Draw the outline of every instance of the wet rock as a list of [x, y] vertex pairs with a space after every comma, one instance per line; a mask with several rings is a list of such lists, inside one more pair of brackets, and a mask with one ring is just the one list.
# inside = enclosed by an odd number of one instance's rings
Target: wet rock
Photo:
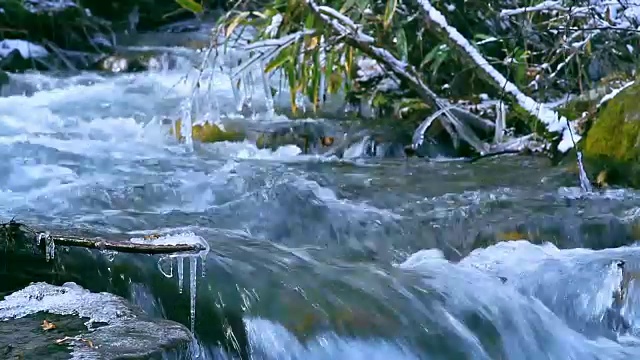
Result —
[[[246, 139], [246, 133], [241, 129], [237, 127], [233, 127], [222, 129], [219, 125], [207, 122], [199, 124], [192, 125], [192, 137], [194, 141], [205, 143], [212, 143], [226, 141], [241, 141]], [[163, 124], [169, 126], [169, 133], [180, 141], [184, 140], [182, 133], [182, 121], [179, 119], [174, 122], [166, 118]]]
[[0, 69], [4, 69], [16, 71], [23, 71], [32, 68], [47, 68], [42, 59], [47, 58], [49, 54], [48, 51], [41, 46], [23, 40], [15, 39], [6, 39], [1, 41], [0, 42]]
[[123, 51], [116, 54], [102, 57], [90, 67], [95, 70], [116, 73], [127, 73], [149, 71], [171, 70], [176, 68], [180, 59], [175, 54], [162, 52], [148, 51]]
[[[50, 359], [51, 347], [57, 346], [71, 350], [72, 355], [105, 359], [133, 358], [140, 359], [159, 357], [168, 353], [175, 354], [186, 353], [192, 339], [191, 334], [185, 326], [172, 321], [153, 319], [120, 297], [106, 293], [92, 293], [73, 283], [56, 286], [44, 283], [36, 283], [5, 297], [0, 303], [0, 339], [0, 343], [8, 344], [3, 352], [10, 354], [21, 354], [25, 358], [30, 358], [40, 355]], [[39, 326], [46, 320], [45, 326]]]
[[[192, 136], [194, 141], [198, 143], [212, 143], [226, 141], [237, 142], [245, 140], [253, 143], [260, 149], [269, 149], [274, 151], [280, 147], [293, 145], [299, 148], [303, 154], [315, 154], [334, 155], [340, 157], [404, 157], [403, 146], [393, 135], [370, 129], [363, 129], [363, 125], [352, 126], [332, 121], [298, 120], [290, 121], [254, 122], [226, 120], [223, 126], [209, 123], [198, 123], [192, 126]], [[175, 137], [180, 141], [184, 140], [181, 129], [182, 125], [181, 119], [173, 122], [169, 119], [164, 119], [163, 124], [169, 134]]]
[[0, 71], [0, 89], [9, 84], [10, 81], [9, 74], [3, 71]]
[[[292, 145], [298, 146], [305, 153], [318, 153], [333, 146], [339, 133], [336, 128], [320, 122], [304, 121], [293, 121], [265, 123], [249, 123], [245, 121], [238, 122], [230, 121], [224, 123], [224, 131], [221, 126], [207, 122], [193, 125], [192, 134], [194, 141], [202, 143], [212, 143], [224, 141], [242, 141], [247, 140], [255, 143], [258, 148], [264, 149], [268, 148], [274, 150], [281, 146]], [[171, 119], [164, 120], [164, 125], [169, 127], [168, 132], [179, 139], [183, 140], [181, 129], [182, 123], [179, 119], [173, 125]]]
[[596, 179], [603, 185], [618, 185], [640, 188], [640, 103], [636, 100], [640, 93], [640, 85], [633, 85], [623, 91], [607, 103], [597, 116], [596, 120], [588, 132], [583, 144], [583, 149], [588, 171], [592, 174], [589, 178]]

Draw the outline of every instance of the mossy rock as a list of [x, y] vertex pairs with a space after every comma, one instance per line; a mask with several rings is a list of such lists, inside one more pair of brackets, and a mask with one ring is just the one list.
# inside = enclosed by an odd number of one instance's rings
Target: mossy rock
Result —
[[619, 94], [607, 103], [597, 116], [583, 143], [583, 150], [588, 170], [594, 176], [599, 176], [601, 181], [608, 184], [640, 188], [640, 103], [637, 98], [640, 94], [640, 85], [633, 85]]
[[[245, 139], [245, 135], [243, 132], [235, 130], [223, 130], [217, 125], [206, 122], [202, 124], [197, 124], [192, 126], [192, 136], [193, 140], [203, 143], [211, 143], [227, 141], [241, 141]], [[176, 138], [182, 141], [183, 137], [181, 133], [181, 121], [179, 118], [175, 123], [175, 128], [170, 128], [170, 134], [176, 136]]]

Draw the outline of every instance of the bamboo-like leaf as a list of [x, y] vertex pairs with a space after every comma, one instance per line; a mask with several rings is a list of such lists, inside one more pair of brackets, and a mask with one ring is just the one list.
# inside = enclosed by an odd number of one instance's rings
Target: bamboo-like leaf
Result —
[[298, 56], [300, 52], [300, 47], [298, 42], [292, 46], [290, 56], [290, 62], [286, 69], [286, 74], [289, 86], [291, 105], [292, 113], [296, 114], [298, 109], [297, 108], [296, 99], [298, 92], [298, 86], [296, 82], [297, 77], [299, 70], [299, 65]]
[[181, 8], [177, 8], [177, 9], [163, 15], [162, 18], [165, 19], [172, 16], [185, 12], [189, 11], [188, 10], [184, 8], [180, 7]]
[[306, 29], [312, 29], [316, 20], [316, 18], [315, 14], [311, 13], [307, 15], [304, 25]]
[[339, 59], [342, 54], [341, 52], [327, 52], [325, 68], [325, 76], [327, 80], [327, 92], [333, 94], [337, 92], [341, 85], [342, 79], [338, 72], [334, 71], [334, 67], [335, 59]]
[[400, 28], [397, 32], [396, 36], [397, 42], [397, 47], [401, 60], [407, 61], [408, 57], [408, 49], [407, 40], [404, 29]]
[[342, 6], [339, 11], [339, 12], [344, 14], [344, 13], [355, 5], [355, 0], [347, 0]]
[[397, 8], [397, 1], [399, 0], [387, 0], [383, 20], [383, 26], [384, 30], [387, 30], [391, 24], [392, 20]]
[[203, 8], [202, 5], [194, 0], [175, 0], [181, 7], [190, 11], [197, 14], [203, 12]]
[[240, 14], [236, 15], [228, 25], [225, 30], [225, 36], [228, 37], [232, 34], [236, 27], [248, 17], [250, 13], [248, 12], [241, 12]]
[[314, 54], [314, 66], [311, 67], [313, 75], [311, 79], [311, 96], [310, 97], [312, 101], [314, 109], [314, 112], [318, 110], [320, 89], [320, 80], [321, 76], [320, 61], [320, 52], [317, 50]]
[[290, 52], [291, 48], [287, 48], [287, 49], [282, 50], [279, 54], [267, 63], [264, 70], [262, 70], [266, 73], [269, 73], [277, 69], [281, 68], [289, 61], [291, 57]]

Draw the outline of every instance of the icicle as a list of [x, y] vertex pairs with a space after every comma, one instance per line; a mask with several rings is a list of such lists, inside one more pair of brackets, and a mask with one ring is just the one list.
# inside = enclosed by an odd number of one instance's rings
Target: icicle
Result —
[[44, 237], [45, 243], [45, 257], [47, 262], [55, 258], [55, 245], [54, 241], [49, 234], [50, 233], [45, 233]]
[[[168, 278], [172, 278], [173, 276], [173, 259], [170, 257], [166, 256], [160, 258], [157, 263], [158, 268], [163, 275]], [[169, 268], [168, 274], [165, 270], [164, 271], [163, 265], [164, 264], [168, 264]]]
[[183, 283], [184, 259], [182, 256], [178, 256], [180, 257], [177, 257], [177, 262], [178, 282], [178, 289], [180, 294], [182, 293], [183, 289]]
[[236, 106], [236, 111], [240, 112], [242, 109], [242, 101], [239, 90], [239, 86], [241, 85], [238, 81], [229, 75], [231, 83], [231, 86]]
[[[325, 91], [326, 85], [325, 70], [323, 70], [320, 75], [319, 94], [319, 104], [321, 107], [324, 103]], [[324, 69], [326, 66], [326, 55], [324, 49], [325, 40], [324, 42], [324, 36], [321, 36], [319, 44], [320, 53], [319, 56], [319, 61], [321, 69]]]
[[[582, 152], [578, 150], [576, 156], [577, 154], [577, 162], [579, 169], [579, 180], [582, 191], [588, 193], [592, 192], [593, 190], [590, 180], [589, 180], [585, 170], [582, 158]], [[567, 127], [569, 131], [570, 137], [573, 144], [573, 147], [577, 149], [569, 121], [567, 119]]]
[[187, 99], [182, 103], [181, 129], [181, 133], [185, 140], [185, 143], [189, 149], [189, 150], [193, 150], [192, 125], [192, 105], [191, 103], [192, 99]]
[[496, 106], [496, 116], [494, 136], [494, 143], [497, 144], [501, 143], [503, 141], [505, 126], [506, 128], [506, 109], [503, 101], [501, 99]]
[[267, 117], [270, 119], [274, 116], [274, 101], [269, 80], [265, 71], [266, 66], [263, 61], [261, 64], [261, 74], [263, 85], [265, 100], [266, 105]]
[[47, 232], [43, 232], [45, 233], [39, 233], [37, 237], [37, 244], [38, 246], [41, 245], [42, 241], [43, 240], [47, 241], [45, 240], [51, 235]]
[[45, 232], [43, 233], [39, 233], [36, 238], [38, 247], [42, 244], [42, 240], [44, 240], [45, 250], [45, 257], [47, 262], [55, 258], [55, 245], [54, 241], [51, 237], [49, 232]]
[[295, 98], [295, 103], [297, 108], [302, 110], [304, 112], [306, 111], [306, 107], [305, 98], [303, 94], [299, 92], [297, 92]]
[[190, 312], [191, 330], [193, 334], [195, 325], [195, 313], [196, 291], [196, 281], [197, 261], [197, 257], [191, 256], [189, 259], [190, 268], [189, 271], [190, 298]]
[[245, 105], [248, 109], [252, 109], [253, 88], [254, 83], [252, 73], [248, 71], [242, 75], [242, 90], [243, 88], [242, 97], [242, 105], [241, 103], [242, 109], [240, 110], [245, 110]]
[[206, 262], [207, 258], [208, 250], [207, 251], [203, 251], [200, 253], [201, 263], [202, 261], [201, 268], [201, 277], [204, 278], [206, 277]]
[[210, 120], [215, 123], [220, 120], [220, 108], [219, 104], [218, 99], [213, 93], [213, 89], [215, 82], [214, 70], [216, 66], [217, 57], [213, 55], [210, 59], [210, 69], [212, 69], [208, 81], [207, 91], [206, 94], [208, 99], [212, 99], [210, 107]]

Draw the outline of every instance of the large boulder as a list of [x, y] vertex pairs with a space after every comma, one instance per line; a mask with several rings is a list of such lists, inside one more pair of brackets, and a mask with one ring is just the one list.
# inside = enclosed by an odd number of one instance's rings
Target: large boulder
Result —
[[638, 99], [640, 92], [640, 84], [636, 84], [627, 88], [606, 103], [589, 130], [582, 146], [588, 169], [597, 182], [603, 185], [619, 185], [640, 188], [640, 103]]

